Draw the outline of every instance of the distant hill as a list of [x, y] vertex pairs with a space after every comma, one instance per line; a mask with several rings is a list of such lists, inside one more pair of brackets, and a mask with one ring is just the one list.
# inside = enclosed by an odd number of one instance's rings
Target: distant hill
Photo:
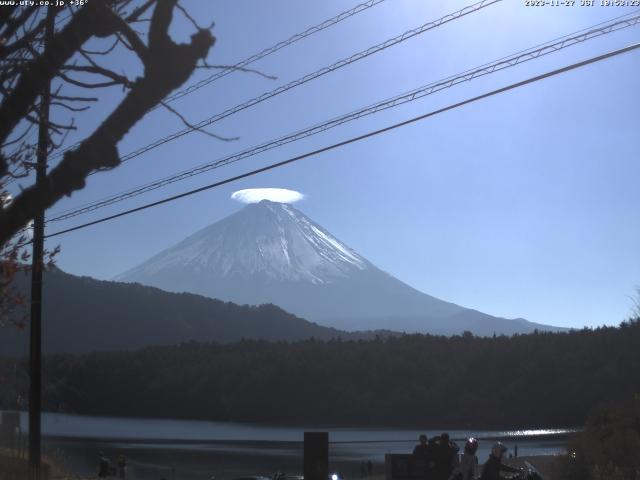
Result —
[[[294, 314], [322, 325], [349, 331], [386, 329], [395, 331], [451, 335], [470, 331], [477, 335], [528, 333], [535, 330], [558, 331], [566, 329], [517, 319], [500, 318], [439, 299], [417, 290], [377, 267], [291, 205], [264, 200], [247, 206], [239, 211], [199, 231], [116, 278], [122, 281], [137, 282], [175, 292], [190, 292], [243, 304], [273, 303]], [[407, 258], [411, 258], [412, 252], [406, 252]]]
[[[321, 339], [366, 337], [370, 334], [352, 334], [321, 326], [296, 317], [273, 305], [242, 306], [188, 293], [169, 293], [153, 287], [99, 280], [71, 275], [56, 269], [46, 273], [43, 303], [43, 350], [49, 353], [82, 353], [94, 351], [130, 350], [148, 346], [172, 345], [195, 340], [199, 341], [232, 342], [243, 338], [273, 341], [292, 341], [312, 338]], [[8, 355], [23, 355], [28, 351], [28, 332], [4, 327], [0, 332], [0, 353]], [[20, 277], [16, 287], [28, 293], [27, 277]]]

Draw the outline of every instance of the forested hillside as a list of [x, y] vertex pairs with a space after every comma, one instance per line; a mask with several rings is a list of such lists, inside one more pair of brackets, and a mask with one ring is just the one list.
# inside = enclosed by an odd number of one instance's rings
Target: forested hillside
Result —
[[[55, 269], [46, 273], [43, 306], [43, 348], [46, 353], [87, 353], [93, 351], [109, 351], [132, 350], [150, 346], [170, 345], [193, 340], [222, 343], [239, 341], [244, 338], [274, 341], [281, 340], [294, 341], [313, 337], [323, 339], [350, 335], [338, 330], [321, 326], [297, 317], [273, 305], [244, 306], [187, 293], [169, 293], [153, 287], [98, 280], [87, 277], [78, 277]], [[28, 332], [5, 328], [0, 334], [0, 354], [21, 356], [28, 354]], [[27, 276], [19, 276], [15, 287], [28, 298], [29, 285]], [[373, 334], [351, 334], [356, 338], [374, 335]], [[16, 315], [28, 314], [26, 309]]]
[[[44, 360], [46, 404], [51, 410], [91, 414], [266, 422], [391, 425], [493, 428], [501, 427], [570, 426], [583, 424], [589, 411], [600, 402], [623, 398], [640, 391], [640, 322], [636, 320], [612, 327], [563, 333], [539, 333], [509, 337], [479, 338], [469, 334], [452, 338], [414, 335], [368, 341], [306, 341], [289, 344], [247, 341], [226, 345], [191, 343], [167, 347], [150, 348], [134, 352], [92, 354], [84, 356], [50, 356]], [[11, 377], [13, 362], [3, 361], [4, 378]], [[10, 402], [13, 394], [5, 388], [4, 403]]]

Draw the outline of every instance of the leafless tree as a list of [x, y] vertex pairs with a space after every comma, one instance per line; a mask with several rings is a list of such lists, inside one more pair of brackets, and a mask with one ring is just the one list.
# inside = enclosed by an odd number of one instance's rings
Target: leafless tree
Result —
[[[40, 209], [46, 209], [62, 198], [84, 187], [87, 176], [93, 172], [116, 168], [121, 162], [117, 146], [124, 136], [155, 106], [164, 105], [163, 98], [186, 82], [198, 66], [207, 67], [205, 60], [215, 40], [210, 27], [202, 28], [176, 0], [88, 0], [80, 6], [67, 8], [10, 6], [0, 7], [0, 197], [0, 323], [6, 322], [8, 310], [22, 299], [9, 293], [14, 276], [25, 264], [27, 254], [22, 247], [27, 241], [28, 224]], [[44, 182], [30, 185], [11, 198], [6, 191], [10, 183], [29, 179], [37, 151], [30, 134], [41, 124], [40, 111], [41, 94], [51, 81], [51, 106], [78, 116], [99, 100], [92, 90], [118, 86], [126, 91], [121, 101], [103, 120], [101, 124], [63, 155], [56, 165], [49, 169]], [[142, 66], [140, 76], [119, 72], [110, 60], [115, 49], [125, 49], [138, 58]], [[68, 132], [76, 128], [72, 119], [64, 122], [48, 119], [48, 151], [60, 148]], [[168, 33], [175, 12], [185, 16], [195, 27], [189, 43], [176, 43]], [[89, 49], [90, 41], [110, 42], [103, 50]], [[174, 109], [169, 109], [184, 122], [189, 122]], [[44, 40], [49, 25], [49, 39]]]

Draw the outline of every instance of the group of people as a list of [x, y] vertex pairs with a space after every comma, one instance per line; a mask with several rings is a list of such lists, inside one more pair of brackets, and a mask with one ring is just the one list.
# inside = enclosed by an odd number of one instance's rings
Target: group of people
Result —
[[457, 461], [458, 453], [458, 447], [455, 443], [451, 441], [447, 432], [430, 440], [423, 433], [419, 438], [419, 444], [414, 448], [413, 455], [416, 461], [417, 469], [424, 470], [425, 476], [430, 480], [448, 480]]
[[[476, 454], [478, 447], [478, 441], [474, 437], [466, 440], [463, 453], [459, 455], [459, 448], [457, 444], [450, 440], [448, 433], [444, 433], [439, 436], [435, 437], [430, 440], [423, 433], [419, 438], [419, 444], [414, 448], [413, 456], [424, 472], [425, 480], [473, 480], [478, 460]], [[489, 458], [482, 468], [482, 473], [479, 480], [499, 480], [501, 471], [519, 473], [521, 470], [503, 464], [502, 460], [508, 448], [499, 442], [493, 446]]]
[[98, 477], [103, 478], [112, 476], [116, 476], [121, 479], [125, 479], [126, 469], [126, 459], [123, 455], [119, 455], [115, 466], [113, 468], [111, 465], [109, 459], [105, 456], [103, 452], [99, 452], [98, 459]]

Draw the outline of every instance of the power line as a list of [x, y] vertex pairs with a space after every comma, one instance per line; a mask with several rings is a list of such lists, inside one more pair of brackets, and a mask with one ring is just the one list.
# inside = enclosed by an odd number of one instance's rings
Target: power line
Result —
[[[337, 15], [294, 35], [240, 61], [233, 65], [223, 69], [216, 73], [168, 96], [164, 100], [165, 103], [181, 98], [196, 91], [205, 86], [210, 84], [239, 69], [245, 68], [249, 65], [278, 51], [294, 43], [326, 29], [387, 0], [369, 0], [348, 10], [342, 12]], [[51, 158], [58, 158], [66, 152], [79, 146], [81, 142], [76, 143], [57, 151]], [[154, 110], [160, 106], [156, 106], [150, 110]]]
[[164, 178], [81, 206], [59, 212], [50, 218], [49, 222], [61, 221], [146, 193], [176, 182], [264, 152], [272, 149], [325, 131], [338, 126], [381, 111], [414, 101], [455, 85], [523, 63], [605, 34], [635, 25], [640, 24], [640, 15], [620, 20], [628, 14], [620, 17], [531, 48], [429, 84], [402, 94], [362, 108], [324, 122], [247, 149], [243, 151]]
[[[468, 6], [462, 9], [444, 16], [438, 19], [411, 30], [406, 31], [402, 34], [388, 40], [314, 72], [271, 91], [265, 93], [248, 101], [230, 108], [196, 124], [193, 128], [186, 128], [122, 156], [120, 161], [123, 163], [163, 144], [209, 125], [240, 111], [255, 105], [286, 91], [366, 57], [420, 34], [473, 12], [477, 11], [501, 0], [485, 0]], [[75, 147], [80, 143], [57, 152], [54, 156], [59, 156], [67, 150]], [[92, 171], [90, 175], [97, 173]], [[60, 217], [53, 220], [60, 220]]]
[[369, 0], [318, 24], [309, 28], [302, 32], [294, 35], [289, 38], [263, 50], [237, 63], [229, 68], [220, 71], [192, 85], [165, 98], [165, 102], [169, 102], [175, 100], [191, 93], [219, 79], [240, 68], [243, 68], [273, 53], [313, 34], [321, 31], [374, 6], [386, 0]]
[[[481, 1], [410, 30], [376, 45], [313, 72], [242, 103], [229, 108], [197, 123], [192, 127], [188, 127], [161, 138], [145, 146], [139, 148], [121, 157], [121, 164], [164, 144], [201, 129], [239, 112], [263, 102], [276, 96], [365, 58], [447, 23], [485, 8], [503, 0], [481, 0]], [[91, 175], [98, 172], [92, 172]]]
[[264, 172], [296, 162], [300, 160], [375, 136], [425, 119], [463, 106], [502, 93], [554, 76], [622, 54], [640, 48], [640, 42], [635, 44], [594, 57], [514, 83], [509, 85], [427, 113], [362, 135], [358, 136], [279, 162], [232, 177], [198, 188], [138, 207], [47, 235], [46, 238], [57, 236], [111, 220], [182, 198]]

